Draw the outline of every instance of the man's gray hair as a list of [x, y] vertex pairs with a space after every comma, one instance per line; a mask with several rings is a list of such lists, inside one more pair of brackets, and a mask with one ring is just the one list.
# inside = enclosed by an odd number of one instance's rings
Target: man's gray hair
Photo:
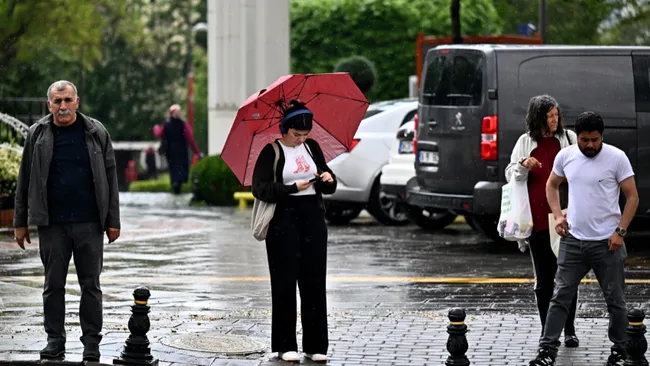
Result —
[[63, 91], [65, 90], [67, 86], [71, 86], [73, 88], [74, 92], [74, 96], [76, 99], [77, 95], [77, 89], [75, 85], [71, 82], [66, 80], [59, 80], [50, 85], [50, 86], [47, 91], [47, 99], [51, 101], [51, 92], [53, 88], [57, 91]]

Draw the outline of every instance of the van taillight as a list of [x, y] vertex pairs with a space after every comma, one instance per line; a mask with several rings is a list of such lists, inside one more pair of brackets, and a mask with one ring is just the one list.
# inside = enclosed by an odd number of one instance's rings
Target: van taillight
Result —
[[417, 152], [417, 139], [419, 122], [419, 118], [418, 114], [415, 114], [414, 119], [414, 136], [412, 141], [413, 147], [413, 153], [416, 154]]
[[497, 145], [498, 123], [497, 116], [488, 116], [483, 118], [481, 128], [481, 160], [497, 160], [498, 156]]

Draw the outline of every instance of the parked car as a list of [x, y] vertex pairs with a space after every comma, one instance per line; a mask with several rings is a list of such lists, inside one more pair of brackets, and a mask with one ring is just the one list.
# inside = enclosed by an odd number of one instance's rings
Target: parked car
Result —
[[490, 238], [499, 240], [496, 227], [500, 212], [501, 188], [505, 183], [504, 171], [516, 141], [525, 130], [526, 108], [531, 97], [540, 94], [550, 94], [558, 100], [563, 113], [565, 127], [572, 127], [578, 114], [586, 110], [593, 110], [601, 114], [606, 124], [605, 141], [625, 151], [635, 171], [640, 200], [637, 215], [647, 216], [650, 209], [650, 150], [647, 144], [650, 139], [650, 47], [629, 46], [532, 46], [498, 45], [445, 45], [429, 50], [426, 55], [418, 109], [416, 180], [408, 189], [407, 202], [415, 206], [438, 208], [465, 215]]
[[415, 128], [418, 117], [416, 114], [414, 118], [399, 128], [393, 142], [390, 152], [388, 164], [383, 166], [380, 181], [381, 191], [387, 199], [391, 200], [400, 212], [406, 212], [409, 220], [424, 229], [431, 230], [438, 230], [443, 228], [452, 223], [458, 215], [445, 209], [424, 208], [411, 205], [406, 201], [407, 185], [411, 180], [416, 181], [415, 169], [414, 165], [415, 161], [414, 146]]
[[340, 155], [328, 164], [337, 177], [338, 183], [336, 193], [324, 196], [326, 207], [326, 218], [330, 224], [345, 224], [356, 218], [365, 208], [379, 223], [390, 225], [399, 225], [409, 223], [407, 213], [400, 211], [398, 207], [380, 191], [379, 179], [382, 167], [388, 162], [389, 152], [395, 133], [400, 126], [412, 119], [416, 112], [418, 103], [415, 98], [409, 98], [379, 102], [371, 104], [354, 137], [354, 144], [350, 152]]

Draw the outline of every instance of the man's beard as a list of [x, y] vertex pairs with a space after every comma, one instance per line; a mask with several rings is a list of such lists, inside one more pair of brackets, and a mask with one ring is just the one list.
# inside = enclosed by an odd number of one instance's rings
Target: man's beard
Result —
[[603, 146], [602, 143], [598, 149], [588, 148], [583, 148], [579, 146], [578, 146], [581, 152], [587, 157], [592, 158], [596, 156], [602, 149]]

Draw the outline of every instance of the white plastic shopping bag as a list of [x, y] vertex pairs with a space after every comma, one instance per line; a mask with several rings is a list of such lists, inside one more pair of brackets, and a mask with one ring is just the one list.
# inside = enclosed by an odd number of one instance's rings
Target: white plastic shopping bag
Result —
[[[555, 219], [552, 213], [548, 215], [549, 223], [549, 232], [551, 248], [557, 259], [559, 252], [560, 241], [561, 237], [557, 233], [555, 229], [556, 223]], [[567, 209], [562, 210], [562, 215], [566, 215]]]
[[511, 241], [517, 241], [528, 238], [531, 235], [533, 227], [532, 216], [528, 195], [527, 182], [514, 180], [502, 187], [501, 213], [497, 227], [499, 235], [506, 240]]

